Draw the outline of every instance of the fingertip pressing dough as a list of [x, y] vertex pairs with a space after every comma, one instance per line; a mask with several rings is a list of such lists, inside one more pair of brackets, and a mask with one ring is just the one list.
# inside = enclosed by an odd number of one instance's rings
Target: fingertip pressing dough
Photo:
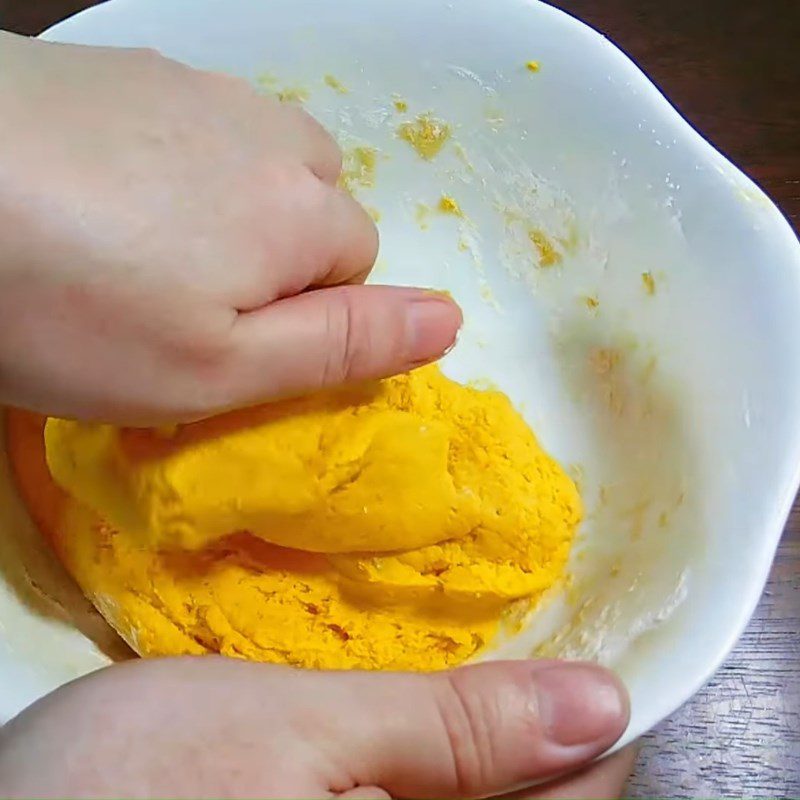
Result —
[[[540, 447], [530, 429], [502, 392], [477, 390], [451, 382], [433, 366], [373, 384], [260, 407], [159, 433], [48, 419], [44, 437], [47, 466], [66, 498], [47, 532], [62, 560], [97, 608], [142, 656], [214, 652], [305, 667], [428, 670], [456, 665], [479, 652], [496, 636], [504, 612], [514, 603], [532, 604], [562, 577], [581, 507], [575, 484]], [[34, 505], [42, 468], [31, 469], [32, 460], [45, 458], [41, 436], [37, 447], [15, 447], [12, 435], [12, 456], [24, 496]]]

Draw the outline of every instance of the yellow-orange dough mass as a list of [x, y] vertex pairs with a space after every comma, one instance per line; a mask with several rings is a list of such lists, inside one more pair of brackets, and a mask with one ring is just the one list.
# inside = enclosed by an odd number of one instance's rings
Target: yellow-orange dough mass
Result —
[[540, 448], [532, 431], [504, 394], [457, 385], [432, 365], [388, 380], [236, 412], [166, 432], [48, 419], [42, 436], [42, 419], [16, 411], [9, 415], [9, 448], [22, 495], [68, 570], [102, 614], [141, 656], [213, 652], [304, 667], [429, 670], [455, 665], [473, 656], [493, 640], [505, 611], [515, 602], [531, 604], [562, 577], [581, 507], [576, 487], [560, 466]]

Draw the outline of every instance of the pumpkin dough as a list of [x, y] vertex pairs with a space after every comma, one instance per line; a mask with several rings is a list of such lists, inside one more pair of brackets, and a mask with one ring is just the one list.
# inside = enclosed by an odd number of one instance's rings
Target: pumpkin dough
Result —
[[[465, 387], [450, 381], [434, 365], [380, 382], [237, 412], [163, 433], [48, 419], [45, 433], [47, 465], [62, 490], [59, 511], [43, 524], [61, 559], [104, 616], [142, 656], [213, 652], [315, 668], [436, 669], [459, 664], [489, 644], [511, 603], [532, 604], [562, 577], [581, 507], [576, 487], [556, 462], [541, 450], [532, 431], [502, 393]], [[42, 491], [44, 452], [40, 425], [32, 435], [30, 415], [14, 414], [10, 426], [11, 453], [24, 498], [35, 508]]]

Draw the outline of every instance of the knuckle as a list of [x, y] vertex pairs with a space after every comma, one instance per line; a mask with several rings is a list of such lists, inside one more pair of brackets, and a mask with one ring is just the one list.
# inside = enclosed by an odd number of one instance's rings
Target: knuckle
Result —
[[252, 85], [245, 78], [227, 73], [197, 70], [197, 75], [202, 78], [206, 86], [216, 92], [220, 101], [226, 101], [235, 103], [234, 108], [241, 108], [243, 104], [256, 100], [260, 103], [264, 98], [258, 95]]
[[437, 713], [448, 740], [452, 761], [452, 773], [458, 796], [470, 796], [480, 792], [488, 783], [495, 757], [492, 734], [496, 727], [497, 719], [491, 701], [484, 692], [468, 691], [462, 679], [463, 673], [457, 671], [442, 676], [436, 695]]
[[188, 75], [191, 80], [201, 74], [199, 70], [194, 69], [183, 63], [167, 57], [157, 49], [149, 47], [133, 48], [129, 51], [130, 57], [134, 59], [138, 75], [153, 83], [161, 84], [163, 88], [173, 90], [184, 82]]
[[130, 54], [137, 57], [143, 61], [159, 62], [165, 59], [156, 48], [150, 47], [136, 47], [129, 50]]
[[326, 147], [326, 166], [332, 179], [338, 180], [343, 168], [343, 154], [341, 149], [337, 142], [326, 133], [328, 139]]
[[160, 51], [152, 47], [137, 47], [128, 50], [129, 55], [136, 61], [138, 68], [148, 74], [151, 72], [162, 71], [166, 68], [175, 63], [162, 54]]
[[295, 108], [296, 119], [299, 126], [312, 144], [316, 162], [321, 173], [320, 177], [329, 177], [335, 180], [340, 174], [342, 169], [343, 157], [341, 149], [331, 134], [311, 114], [300, 108]]
[[295, 209], [298, 204], [308, 207], [309, 211], [323, 208], [326, 198], [323, 187], [317, 178], [306, 166], [299, 162], [278, 163], [266, 156], [262, 163], [263, 180], [269, 180], [271, 188], [275, 189], [274, 195], [281, 199], [284, 209]]
[[309, 116], [310, 123], [318, 140], [318, 145], [320, 153], [320, 157], [324, 162], [326, 170], [330, 173], [332, 177], [338, 177], [341, 172], [343, 164], [343, 154], [340, 146], [329, 132], [318, 122], [314, 118]]
[[364, 207], [358, 204], [358, 209], [360, 216], [362, 229], [364, 233], [364, 252], [363, 257], [365, 261], [369, 263], [370, 267], [374, 264], [378, 254], [380, 246], [380, 235], [378, 227], [373, 219]]
[[341, 289], [340, 302], [330, 303], [326, 308], [326, 339], [330, 344], [324, 364], [322, 379], [322, 385], [335, 385], [358, 379], [364, 376], [369, 359], [370, 349], [369, 327], [365, 324], [349, 290]]

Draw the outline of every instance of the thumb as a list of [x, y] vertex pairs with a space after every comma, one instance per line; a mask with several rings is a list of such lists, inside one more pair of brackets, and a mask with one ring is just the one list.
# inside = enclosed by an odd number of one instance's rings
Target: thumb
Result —
[[233, 328], [233, 354], [226, 369], [225, 384], [230, 394], [229, 405], [240, 405], [308, 392], [348, 382], [383, 377], [405, 371], [437, 359], [454, 343], [462, 318], [459, 307], [446, 296], [427, 290], [378, 286], [341, 286], [312, 291], [278, 301], [260, 310], [240, 314]]
[[[426, 675], [356, 673], [315, 676], [315, 680], [332, 682], [320, 699], [319, 716], [325, 720], [325, 738], [318, 746], [330, 756], [332, 741], [337, 743], [334, 753], [335, 782], [342, 786], [342, 773], [347, 774], [345, 785], [383, 790], [393, 797], [475, 797], [498, 794], [579, 767], [608, 749], [626, 729], [629, 712], [627, 694], [619, 680], [610, 672], [591, 663], [543, 662], [495, 662], [466, 667], [452, 672]], [[330, 731], [331, 719], [338, 720], [339, 733]]]

